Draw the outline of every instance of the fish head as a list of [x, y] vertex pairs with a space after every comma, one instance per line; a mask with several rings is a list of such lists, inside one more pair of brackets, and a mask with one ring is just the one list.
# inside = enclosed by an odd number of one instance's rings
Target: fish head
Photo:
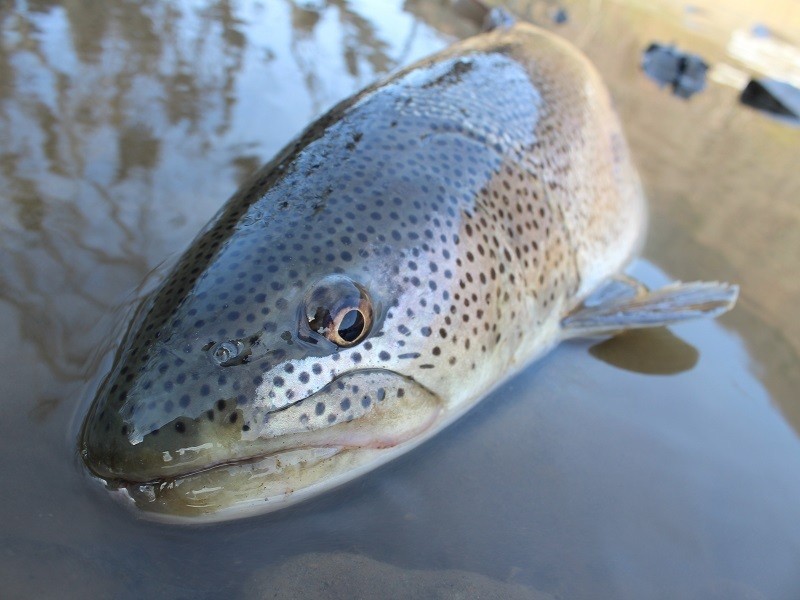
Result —
[[[252, 268], [275, 264], [267, 254], [261, 262], [254, 254], [248, 259], [239, 256], [233, 244], [189, 293], [178, 298], [169, 282], [143, 310], [147, 312], [122, 352], [95, 405], [84, 432], [85, 457], [94, 472], [106, 478], [135, 482], [152, 482], [302, 448], [388, 447], [402, 442], [438, 415], [437, 395], [416, 382], [398, 355], [419, 357], [422, 345], [408, 342], [402, 332], [413, 326], [407, 314], [404, 327], [386, 329], [387, 317], [401, 306], [387, 269], [370, 278], [358, 269], [324, 268], [324, 264], [274, 270], [272, 276], [254, 277]], [[391, 411], [391, 430], [374, 427]], [[404, 417], [398, 422], [399, 407], [388, 410], [389, 403], [404, 404]], [[273, 245], [279, 254], [284, 244]]]
[[[163, 513], [200, 502], [210, 513], [255, 498], [299, 496], [298, 490], [333, 485], [339, 475], [358, 473], [358, 466], [414, 440], [438, 421], [448, 389], [442, 379], [455, 359], [443, 353], [453, 291], [458, 285], [450, 233], [434, 232], [434, 226], [414, 227], [424, 220], [420, 212], [436, 213], [407, 188], [402, 208], [359, 220], [357, 207], [329, 201], [324, 208], [301, 199], [303, 185], [285, 184], [242, 214], [224, 216], [198, 239], [167, 280], [140, 309], [85, 422], [82, 451], [91, 471], [122, 489], [149, 494], [166, 503]], [[202, 501], [185, 497], [189, 488], [215, 491]], [[339, 197], [352, 197], [348, 190], [360, 182], [341, 182]], [[380, 218], [391, 222], [380, 229], [369, 221]], [[283, 203], [288, 194], [295, 194], [288, 209]]]

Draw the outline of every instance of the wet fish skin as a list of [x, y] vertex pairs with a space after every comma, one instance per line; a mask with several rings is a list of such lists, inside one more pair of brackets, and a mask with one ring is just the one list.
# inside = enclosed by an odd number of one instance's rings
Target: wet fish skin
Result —
[[[83, 458], [96, 475], [124, 486], [140, 506], [160, 513], [215, 519], [267, 511], [334, 486], [410, 449], [458, 417], [507, 377], [566, 337], [561, 320], [635, 255], [645, 231], [646, 211], [640, 183], [606, 89], [588, 61], [567, 42], [524, 23], [462, 41], [341, 103], [306, 130], [235, 195], [195, 241], [160, 288], [143, 304], [85, 421], [82, 437]], [[340, 307], [369, 306], [366, 336], [351, 347], [340, 347], [328, 340], [313, 317], [320, 302]]]

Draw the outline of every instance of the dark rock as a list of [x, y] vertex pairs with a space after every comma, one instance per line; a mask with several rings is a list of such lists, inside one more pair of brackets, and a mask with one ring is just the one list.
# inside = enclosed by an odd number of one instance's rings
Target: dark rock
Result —
[[789, 117], [795, 120], [800, 120], [800, 89], [788, 83], [767, 78], [752, 79], [741, 93], [740, 101], [744, 104], [753, 108], [779, 116]]
[[661, 86], [667, 85], [671, 86], [673, 94], [683, 98], [687, 98], [703, 90], [706, 85], [706, 76], [709, 66], [702, 58], [697, 55], [682, 51], [673, 45], [667, 45], [656, 43], [651, 43], [644, 53], [641, 66], [646, 75], [655, 81]]
[[569, 19], [568, 13], [566, 9], [562, 7], [557, 7], [551, 12], [551, 17], [552, 21], [556, 24], [562, 24], [566, 23]]
[[511, 27], [516, 23], [517, 19], [509, 12], [503, 8], [492, 8], [485, 17], [483, 27], [484, 31], [491, 31], [495, 29], [506, 29]]
[[754, 37], [761, 38], [769, 38], [773, 35], [771, 30], [766, 26], [762, 24], [758, 23], [751, 28], [751, 33]]

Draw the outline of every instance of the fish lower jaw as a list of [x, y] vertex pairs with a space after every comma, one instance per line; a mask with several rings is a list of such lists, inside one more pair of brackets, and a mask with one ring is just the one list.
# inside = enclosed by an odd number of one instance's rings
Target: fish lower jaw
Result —
[[[237, 478], [245, 475], [249, 478], [260, 478], [283, 477], [290, 471], [314, 465], [344, 451], [345, 447], [337, 446], [289, 448], [261, 455], [219, 463], [189, 472], [144, 482], [117, 480], [116, 487], [129, 495], [140, 508], [157, 508], [166, 495], [180, 491], [186, 492], [186, 498], [190, 501], [187, 506], [213, 492], [227, 490], [237, 483]], [[182, 489], [189, 485], [193, 490]], [[151, 507], [147, 505], [151, 503], [157, 503]]]
[[409, 389], [409, 381], [403, 379], [407, 392], [401, 395], [387, 393], [368, 414], [349, 422], [263, 441], [261, 446], [255, 446], [251, 455], [195, 468], [190, 472], [174, 474], [148, 482], [121, 481], [115, 486], [126, 500], [142, 511], [143, 516], [156, 520], [179, 523], [214, 522], [279, 509], [344, 483], [407, 451], [437, 430], [443, 421], [444, 407], [439, 397], [419, 384]]
[[150, 520], [175, 524], [190, 524], [220, 522], [278, 510], [297, 503], [343, 484], [406, 452], [409, 446], [417, 445], [414, 439], [395, 446], [371, 447], [309, 447], [280, 451], [269, 455], [221, 465], [189, 475], [147, 483], [129, 483], [117, 489], [121, 500], [137, 509], [138, 514]]

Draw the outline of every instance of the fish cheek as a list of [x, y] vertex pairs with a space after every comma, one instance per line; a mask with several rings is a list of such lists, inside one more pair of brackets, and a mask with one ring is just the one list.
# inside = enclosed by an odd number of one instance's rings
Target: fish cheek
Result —
[[317, 446], [321, 447], [330, 446], [384, 448], [393, 446], [408, 440], [429, 427], [441, 411], [441, 402], [438, 396], [412, 379], [391, 371], [367, 369], [346, 373], [311, 396], [292, 405], [283, 410], [272, 413], [256, 433], [262, 438], [274, 440], [285, 448]]

